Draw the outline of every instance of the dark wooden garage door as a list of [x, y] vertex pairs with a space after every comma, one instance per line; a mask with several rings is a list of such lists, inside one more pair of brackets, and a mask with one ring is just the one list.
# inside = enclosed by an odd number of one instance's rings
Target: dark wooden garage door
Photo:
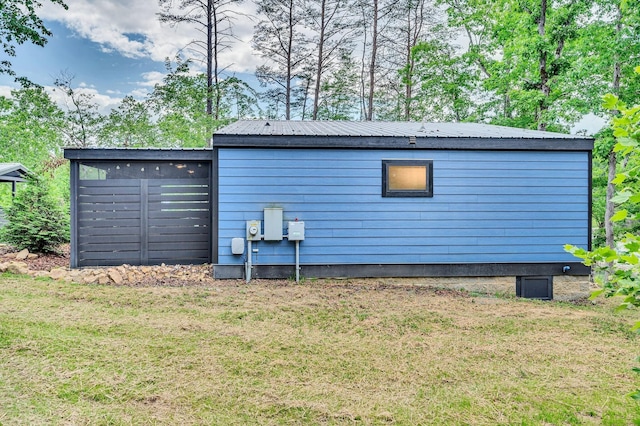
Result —
[[162, 162], [141, 161], [135, 162], [120, 161], [116, 162], [80, 162], [77, 195], [77, 266], [104, 266], [126, 264], [138, 265], [171, 264], [198, 264], [211, 262], [211, 163], [202, 161]]

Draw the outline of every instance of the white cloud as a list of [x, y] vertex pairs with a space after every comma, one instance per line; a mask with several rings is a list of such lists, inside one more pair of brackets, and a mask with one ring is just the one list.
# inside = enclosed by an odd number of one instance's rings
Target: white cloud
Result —
[[[122, 96], [112, 96], [99, 93], [96, 89], [90, 88], [78, 88], [73, 90], [78, 94], [84, 94], [91, 97], [90, 102], [94, 103], [97, 107], [99, 112], [104, 115], [108, 115], [111, 110], [119, 105], [122, 99]], [[45, 91], [49, 94], [50, 98], [64, 110], [69, 108], [70, 102], [67, 96], [60, 90], [52, 86], [46, 86]]]
[[137, 89], [130, 92], [129, 95], [137, 99], [142, 99], [146, 98], [149, 94], [149, 91], [145, 89]]
[[589, 113], [581, 118], [572, 128], [571, 131], [572, 134], [583, 133], [587, 135], [593, 135], [602, 129], [608, 122], [604, 119], [599, 117], [592, 113]]
[[[99, 112], [103, 115], [108, 115], [112, 109], [120, 105], [123, 97], [122, 93], [115, 93], [103, 94], [93, 88], [82, 87], [74, 89], [77, 94], [85, 94], [91, 97], [90, 101], [97, 106]], [[56, 103], [61, 109], [66, 110], [70, 107], [70, 100], [61, 90], [53, 86], [44, 86], [44, 89], [54, 103]], [[11, 91], [16, 89], [15, 87], [3, 85], [0, 85], [0, 96], [11, 98]], [[132, 91], [131, 95], [137, 98], [141, 99], [147, 96], [148, 92], [144, 89]]]
[[6, 86], [2, 85], [4, 86], [0, 86], [0, 96], [9, 97], [11, 97], [11, 91], [15, 89], [15, 88], [10, 86]]
[[[144, 1], [116, 0], [67, 0], [68, 11], [54, 4], [46, 3], [42, 10], [41, 16], [45, 19], [60, 21], [73, 30], [81, 37], [88, 39], [99, 44], [104, 51], [115, 52], [129, 58], [147, 58], [157, 61], [163, 61], [167, 58], [173, 58], [193, 40], [201, 38], [202, 34], [196, 29], [185, 24], [174, 26], [160, 23], [157, 15], [161, 10], [157, 0]], [[234, 46], [221, 54], [222, 63], [228, 64], [229, 71], [241, 72], [254, 71], [255, 61], [249, 41], [253, 30], [253, 22], [246, 16], [253, 14], [255, 8], [251, 2], [247, 2], [234, 6], [235, 14], [234, 33], [239, 40], [234, 42]]]
[[147, 72], [142, 74], [143, 81], [136, 83], [140, 86], [145, 87], [153, 87], [157, 84], [161, 83], [166, 74], [155, 71], [151, 72]]

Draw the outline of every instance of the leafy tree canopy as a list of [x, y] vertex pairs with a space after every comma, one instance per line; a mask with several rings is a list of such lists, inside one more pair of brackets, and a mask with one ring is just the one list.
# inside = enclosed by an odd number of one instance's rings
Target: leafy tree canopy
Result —
[[[0, 4], [0, 42], [5, 55], [8, 57], [16, 56], [15, 47], [26, 42], [29, 42], [39, 46], [44, 46], [47, 42], [47, 38], [52, 35], [51, 31], [47, 28], [35, 12], [43, 5], [40, 1], [28, 0], [3, 0]], [[0, 74], [5, 74], [14, 75], [11, 63], [8, 59], [3, 59], [0, 63]], [[52, 3], [57, 4], [67, 9], [67, 5], [61, 0], [48, 0]]]

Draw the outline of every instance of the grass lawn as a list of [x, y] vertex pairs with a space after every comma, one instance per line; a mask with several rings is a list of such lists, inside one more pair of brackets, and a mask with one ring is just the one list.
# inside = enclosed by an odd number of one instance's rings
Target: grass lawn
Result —
[[632, 372], [635, 357], [640, 353], [640, 339], [629, 330], [639, 312], [614, 313], [611, 302], [585, 306], [451, 293], [404, 285], [389, 287], [370, 281], [253, 282], [221, 281], [214, 286], [185, 288], [88, 286], [0, 275], [0, 425], [64, 424], [397, 424], [401, 425], [588, 424], [627, 425], [640, 420], [640, 405], [624, 395], [639, 386], [640, 378]]

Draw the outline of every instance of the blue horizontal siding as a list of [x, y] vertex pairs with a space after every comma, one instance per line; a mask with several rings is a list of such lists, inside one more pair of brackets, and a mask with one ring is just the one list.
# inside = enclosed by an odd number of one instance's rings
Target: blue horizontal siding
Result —
[[[412, 238], [465, 237], [485, 238], [502, 237], [525, 237], [529, 238], [542, 237], [551, 237], [558, 238], [564, 242], [570, 239], [582, 238], [584, 232], [584, 228], [536, 228], [515, 229], [513, 228], [460, 228], [456, 229], [444, 228], [441, 223], [429, 228], [377, 228], [373, 227], [367, 228], [367, 236], [375, 238], [408, 237]], [[353, 229], [361, 229], [360, 228], [347, 228], [317, 229], [313, 232], [316, 238], [337, 237], [353, 237]], [[237, 232], [231, 229], [227, 229], [220, 232], [220, 237], [225, 238], [232, 238], [237, 237]]]
[[[358, 196], [358, 200], [363, 194], [361, 188], [344, 186], [342, 187], [335, 187], [330, 190], [324, 187], [318, 188], [313, 188], [317, 191], [310, 195], [306, 191], [307, 188], [297, 186], [292, 188], [280, 185], [278, 186], [269, 188], [269, 194], [285, 197], [289, 195], [293, 195], [297, 196], [296, 201], [302, 201], [298, 196], [303, 196], [303, 201], [311, 201], [316, 200], [323, 201], [321, 197], [325, 194], [326, 202], [337, 196]], [[448, 186], [444, 192], [442, 184], [437, 189], [440, 195], [464, 194], [469, 195], [522, 195], [522, 188], [516, 187], [501, 186], [495, 187], [475, 187], [473, 191], [469, 191], [466, 186]], [[219, 189], [221, 195], [243, 195], [251, 196], [255, 194], [263, 194], [262, 190], [258, 191], [252, 186], [237, 186], [235, 187], [227, 187]], [[526, 188], [528, 194], [532, 195], [559, 194], [559, 187], [553, 186], [542, 186], [538, 187], [530, 186]], [[565, 185], [560, 187], [563, 193], [570, 195], [578, 195], [583, 196], [585, 188], [583, 185], [570, 185]], [[398, 203], [407, 202], [411, 201], [398, 198]], [[380, 194], [376, 193], [371, 195], [377, 196]]]
[[[436, 220], [457, 221], [455, 222], [482, 220], [507, 220], [511, 219], [530, 220], [582, 220], [587, 221], [587, 213], [578, 211], [541, 211], [537, 212], [531, 209], [527, 211], [438, 211], [425, 212], [400, 210], [382, 211], [367, 210], [357, 211], [343, 211], [320, 211], [302, 210], [302, 206], [296, 209], [294, 204], [284, 205], [285, 213], [295, 211], [294, 217], [285, 216], [285, 220], [293, 220], [297, 218], [304, 221], [327, 222], [330, 227], [335, 221], [356, 221], [364, 219], [382, 221], [411, 221]], [[262, 207], [258, 212], [252, 211], [244, 212], [240, 210], [219, 212], [219, 223], [234, 222], [240, 216], [244, 220], [261, 219]], [[415, 222], [411, 226], [419, 227], [421, 223]], [[265, 203], [263, 207], [272, 207], [272, 204]], [[394, 227], [394, 223], [389, 223], [389, 227]], [[287, 205], [293, 208], [288, 210]]]
[[[504, 177], [512, 177], [513, 170], [518, 170], [519, 177], [530, 178], [535, 178], [540, 177], [540, 170], [545, 170], [544, 178], [569, 177], [584, 177], [584, 171], [579, 169], [556, 170], [540, 169], [522, 169], [523, 165], [509, 169], [485, 169], [470, 167], [466, 164], [463, 170], [456, 168], [438, 168], [438, 176], [443, 177], [463, 178], [464, 177], [477, 177], [478, 171], [482, 171], [484, 176], [501, 178]], [[259, 176], [269, 178], [273, 177], [274, 169], [278, 174], [277, 178], [300, 178], [296, 169], [283, 169], [280, 167], [263, 167], [258, 171], [252, 172], [251, 179]], [[345, 177], [354, 178], [370, 177], [369, 169], [363, 168], [355, 168], [350, 171], [343, 169], [335, 169], [331, 177], [341, 178]], [[320, 168], [315, 168], [310, 164], [305, 169], [305, 179], [321, 178], [326, 179], [326, 169]], [[246, 172], [242, 170], [239, 165], [238, 169], [229, 169], [229, 177], [235, 177], [240, 179], [246, 177]]]
[[[238, 264], [244, 261], [243, 257], [230, 255], [231, 238], [244, 236], [246, 220], [261, 219], [264, 207], [283, 207], [285, 221], [298, 219], [306, 222], [306, 240], [301, 243], [301, 262], [311, 264], [352, 263], [444, 263], [495, 262], [561, 262], [575, 260], [562, 249], [566, 243], [586, 247], [588, 243], [588, 154], [584, 152], [404, 151], [360, 150], [244, 149], [221, 148], [219, 152], [218, 183], [219, 264]], [[382, 198], [381, 193], [381, 159], [433, 159], [434, 198]], [[257, 263], [280, 264], [293, 262], [294, 245], [285, 240], [281, 242], [258, 242], [253, 245], [259, 250], [254, 259]]]
[[[458, 202], [445, 203], [442, 199], [432, 203], [427, 210], [417, 208], [413, 210], [414, 205], [407, 203], [401, 204], [403, 211], [408, 212], [416, 211], [427, 217], [432, 212], [489, 212], [493, 213], [500, 209], [503, 212], [552, 212], [557, 213], [557, 203], [552, 203], [548, 202], [544, 203], [486, 203], [478, 201], [472, 202], [469, 199], [467, 203]], [[353, 212], [356, 208], [365, 209], [370, 213], [392, 212], [397, 215], [398, 209], [398, 205], [351, 202], [346, 201], [345, 203], [314, 203], [310, 202], [305, 204], [305, 212], [326, 212], [330, 209], [330, 213], [339, 212]], [[226, 212], [234, 213], [242, 209], [245, 203], [239, 202], [230, 202], [224, 206]], [[566, 203], [566, 211], [577, 212], [582, 212], [583, 204], [576, 202], [571, 203]]]
[[[316, 187], [321, 181], [323, 190], [329, 193], [334, 186], [357, 188], [359, 193], [380, 192], [380, 178], [376, 176], [359, 177], [355, 176], [337, 176], [333, 175], [324, 177], [292, 176], [287, 177], [279, 176], [267, 176], [257, 175], [255, 176], [233, 177], [235, 184], [242, 186], [250, 186], [255, 188], [294, 185], [304, 187]], [[494, 177], [483, 173], [466, 176], [455, 176], [447, 177], [438, 172], [434, 165], [434, 180], [438, 180], [440, 193], [445, 193], [445, 189], [450, 186], [485, 186], [516, 187], [521, 188], [525, 186], [542, 187], [552, 186], [559, 188], [575, 184], [574, 180], [581, 180], [586, 176], [568, 176], [546, 177], [517, 177], [512, 175], [519, 172], [505, 173], [500, 177]], [[482, 175], [482, 181], [478, 180], [480, 174]], [[279, 173], [275, 168], [273, 173]], [[559, 178], [563, 181], [558, 182]]]
[[[448, 194], [435, 198], [431, 204], [468, 203], [487, 205], [495, 203], [526, 204], [531, 204], [529, 195], [481, 194]], [[370, 195], [362, 194], [356, 198], [351, 195], [335, 194], [331, 195], [316, 194], [308, 196], [304, 195], [302, 200], [309, 204], [324, 206], [328, 205], [351, 204], [357, 205], [366, 204], [372, 205], [380, 200], [380, 194]], [[555, 194], [537, 194], [536, 201], [545, 204], [555, 204], [562, 201], [570, 203], [583, 204], [584, 194], [569, 194], [559, 195], [556, 189]], [[260, 194], [235, 194], [225, 193], [226, 202], [224, 208], [228, 207], [235, 203], [243, 204], [248, 203], [263, 202], [264, 196]], [[278, 194], [278, 198], [281, 203], [292, 203], [301, 202], [300, 194]], [[415, 203], [415, 199], [407, 198], [397, 198], [395, 206], [409, 207]], [[585, 192], [582, 187], [580, 193]]]

